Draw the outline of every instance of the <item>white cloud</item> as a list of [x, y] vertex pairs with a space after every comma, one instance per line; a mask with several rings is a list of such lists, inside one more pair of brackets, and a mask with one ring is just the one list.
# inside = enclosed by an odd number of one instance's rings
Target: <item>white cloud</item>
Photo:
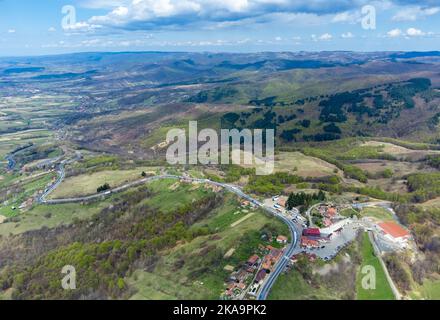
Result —
[[424, 36], [425, 34], [426, 33], [422, 31], [422, 30], [414, 28], [411, 28], [407, 29], [406, 35], [409, 36], [413, 37], [420, 36]]
[[48, 32], [56, 32], [56, 29], [54, 27], [50, 27], [48, 30]]
[[73, 32], [71, 33], [80, 32], [87, 32], [92, 31], [96, 29], [98, 29], [102, 27], [101, 25], [93, 24], [88, 24], [90, 23], [84, 21], [80, 21], [73, 24], [63, 25], [63, 30], [67, 32]]
[[388, 33], [387, 31], [387, 36], [393, 38], [401, 36], [403, 34], [402, 30], [401, 30], [397, 28], [392, 30], [391, 29]]
[[341, 38], [347, 39], [350, 38], [354, 38], [354, 35], [350, 32], [345, 32], [347, 33], [343, 33], [341, 34]]
[[347, 11], [341, 13], [339, 13], [333, 16], [332, 22], [338, 23], [341, 22], [352, 23], [356, 23], [360, 21], [361, 17], [361, 13], [358, 11], [351, 12]]
[[327, 33], [323, 34], [319, 37], [319, 40], [327, 41], [332, 39], [334, 37], [331, 34]]
[[395, 29], [391, 30], [387, 33], [387, 37], [391, 38], [404, 37], [414, 37], [431, 36], [435, 34], [431, 32], [425, 32], [419, 29], [411, 27], [406, 30], [406, 32], [405, 32], [400, 29]]
[[10, 29], [9, 28], [8, 33], [14, 33], [17, 31], [14, 29]]
[[434, 15], [440, 12], [440, 7], [437, 7], [423, 8], [419, 6], [416, 6], [412, 7], [404, 8], [398, 11], [392, 18], [393, 21], [415, 21], [421, 18]]
[[319, 36], [318, 36], [314, 34], [311, 35], [311, 39], [314, 41], [328, 41], [332, 39], [333, 37], [332, 35], [328, 33], [325, 33], [323, 34]]
[[127, 0], [110, 0], [112, 4], [108, 5], [105, 0], [88, 0], [89, 7], [109, 10], [107, 14], [92, 17], [88, 22], [92, 24], [99, 24], [134, 29], [141, 29], [165, 26], [191, 24], [196, 21], [200, 23], [207, 22], [215, 24], [225, 23], [226, 25], [251, 18], [264, 20], [266, 16], [279, 14], [288, 15], [315, 15], [319, 17], [326, 16], [335, 22], [342, 22], [346, 21], [357, 22], [360, 16], [359, 8], [363, 5], [371, 2], [371, 0], [356, 0], [352, 1], [344, 0], [244, 0]]

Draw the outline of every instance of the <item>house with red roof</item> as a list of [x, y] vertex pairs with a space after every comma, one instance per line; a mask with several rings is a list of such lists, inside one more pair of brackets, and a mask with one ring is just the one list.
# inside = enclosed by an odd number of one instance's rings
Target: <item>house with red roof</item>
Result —
[[319, 247], [319, 242], [317, 240], [306, 238], [308, 237], [302, 236], [301, 239], [301, 247], [306, 248], [310, 248], [308, 249], [315, 248]]
[[325, 227], [328, 227], [332, 225], [332, 221], [328, 218], [324, 218], [323, 223]]
[[287, 237], [282, 235], [278, 235], [277, 240], [276, 238], [277, 243], [284, 244], [286, 244], [288, 240], [288, 238]]
[[287, 199], [284, 197], [280, 197], [277, 202], [277, 204], [285, 208], [286, 206]]
[[407, 241], [411, 238], [410, 232], [395, 222], [391, 221], [386, 221], [388, 222], [382, 222], [378, 224], [378, 226], [381, 230], [383, 234], [387, 239], [397, 243], [403, 246], [407, 245]]
[[249, 266], [253, 266], [259, 263], [260, 259], [258, 255], [253, 255], [248, 259], [247, 263]]
[[330, 218], [330, 219], [335, 217], [337, 214], [337, 210], [335, 208], [331, 207], [330, 208], [329, 207], [324, 215], [329, 218]]
[[320, 237], [321, 233], [319, 228], [307, 228], [303, 230], [303, 236], [314, 237]]

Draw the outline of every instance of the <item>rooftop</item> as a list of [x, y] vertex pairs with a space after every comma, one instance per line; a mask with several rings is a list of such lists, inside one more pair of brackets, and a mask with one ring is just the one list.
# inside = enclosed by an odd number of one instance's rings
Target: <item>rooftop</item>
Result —
[[248, 259], [248, 263], [250, 264], [254, 264], [258, 261], [259, 257], [258, 255], [254, 255], [252, 256]]
[[392, 237], [397, 238], [404, 237], [409, 235], [409, 232], [405, 229], [396, 223], [391, 221], [387, 222], [382, 222], [377, 225], [386, 233], [391, 235]]

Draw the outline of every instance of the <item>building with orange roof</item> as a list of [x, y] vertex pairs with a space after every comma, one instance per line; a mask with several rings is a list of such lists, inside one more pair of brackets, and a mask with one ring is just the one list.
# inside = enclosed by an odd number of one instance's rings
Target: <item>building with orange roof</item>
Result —
[[331, 226], [332, 225], [332, 221], [328, 218], [325, 218], [323, 221], [324, 226], [327, 227]]
[[310, 239], [304, 236], [302, 236], [301, 239], [301, 247], [312, 248], [320, 247], [319, 246], [319, 242], [316, 240]]
[[337, 210], [335, 208], [331, 207], [329, 208], [328, 208], [325, 215], [330, 218], [332, 218], [336, 216], [337, 212]]
[[249, 266], [253, 266], [258, 263], [260, 259], [258, 255], [252, 255], [248, 260], [247, 262]]
[[286, 205], [287, 199], [283, 197], [281, 198], [279, 198], [277, 202], [280, 206], [285, 207], [286, 207]]
[[284, 244], [286, 244], [288, 240], [288, 238], [287, 237], [282, 235], [278, 235], [277, 240], [276, 238], [277, 243]]

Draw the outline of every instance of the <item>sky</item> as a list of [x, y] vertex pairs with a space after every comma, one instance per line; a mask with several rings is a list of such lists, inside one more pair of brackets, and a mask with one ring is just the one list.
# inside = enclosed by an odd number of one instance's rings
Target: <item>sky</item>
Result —
[[338, 50], [361, 51], [423, 51], [440, 50], [440, 0], [216, 0], [0, 0], [0, 56], [23, 56], [98, 51], [198, 51], [231, 52], [288, 51], [323, 51]]

